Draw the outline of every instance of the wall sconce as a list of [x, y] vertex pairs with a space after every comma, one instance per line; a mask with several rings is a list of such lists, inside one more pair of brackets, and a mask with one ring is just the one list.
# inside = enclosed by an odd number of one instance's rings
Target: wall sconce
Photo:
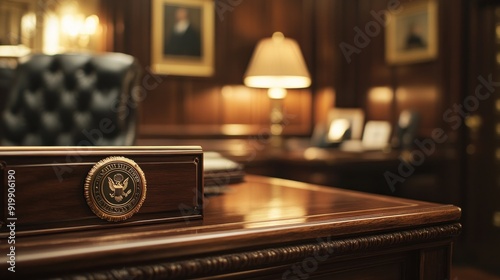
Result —
[[93, 36], [96, 32], [99, 24], [99, 18], [95, 15], [91, 15], [86, 17], [81, 14], [76, 14], [74, 15], [70, 14], [68, 15], [64, 15], [61, 19], [61, 27], [63, 32], [67, 37], [70, 41], [70, 45], [75, 46], [79, 49], [86, 49], [89, 45], [92, 34]]
[[271, 112], [270, 116], [271, 124], [271, 143], [275, 146], [281, 146], [282, 141], [281, 137], [283, 129], [283, 107], [282, 102], [287, 93], [286, 89], [297, 88], [305, 88], [310, 86], [311, 82], [310, 76], [299, 46], [296, 41], [285, 37], [282, 32], [275, 32], [271, 38], [266, 38], [261, 40], [256, 47], [244, 76], [244, 84], [249, 87], [268, 89], [268, 95], [271, 100]]
[[29, 12], [25, 14], [24, 14], [21, 19], [21, 44], [25, 45], [30, 47], [34, 45], [32, 41], [33, 41], [36, 31], [37, 21], [36, 14], [33, 12]]
[[91, 15], [86, 17], [82, 14], [78, 13], [68, 13], [60, 16], [55, 13], [48, 13], [44, 15], [45, 19], [43, 41], [43, 51], [46, 53], [52, 54], [66, 51], [85, 50], [93, 49], [91, 42], [93, 36], [97, 33], [99, 26], [99, 18], [95, 15]]

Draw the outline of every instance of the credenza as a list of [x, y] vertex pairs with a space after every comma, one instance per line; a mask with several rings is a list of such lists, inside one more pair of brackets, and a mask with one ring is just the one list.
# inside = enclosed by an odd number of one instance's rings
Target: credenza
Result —
[[20, 278], [105, 279], [357, 279], [406, 279], [439, 280], [450, 279], [450, 271], [453, 242], [461, 231], [460, 219], [461, 211], [458, 207], [371, 194], [314, 185], [281, 179], [247, 175], [244, 182], [226, 185], [222, 179], [218, 193], [206, 196], [203, 205], [203, 219], [140, 225], [132, 225], [96, 228], [71, 232], [29, 234], [16, 236], [15, 251], [15, 272], [9, 271], [8, 257], [10, 245], [2, 240], [0, 251], [4, 259], [0, 265], [2, 279]]

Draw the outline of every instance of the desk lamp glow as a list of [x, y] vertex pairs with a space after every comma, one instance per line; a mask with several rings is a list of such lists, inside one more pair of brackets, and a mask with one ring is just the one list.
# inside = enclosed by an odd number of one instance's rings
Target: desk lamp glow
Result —
[[255, 49], [244, 77], [244, 84], [249, 87], [268, 89], [268, 95], [272, 102], [271, 109], [271, 136], [275, 139], [273, 143], [277, 146], [281, 146], [281, 136], [283, 128], [283, 114], [282, 101], [287, 94], [286, 89], [303, 88], [309, 87], [312, 82], [299, 46], [296, 41], [285, 37], [282, 32], [275, 32], [271, 38], [265, 38], [260, 41]]

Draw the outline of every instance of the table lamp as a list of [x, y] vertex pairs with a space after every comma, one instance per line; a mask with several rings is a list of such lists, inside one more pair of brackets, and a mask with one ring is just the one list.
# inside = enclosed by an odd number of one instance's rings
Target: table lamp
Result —
[[296, 41], [285, 37], [282, 32], [275, 32], [271, 38], [262, 39], [257, 45], [251, 59], [248, 67], [244, 76], [244, 84], [249, 87], [268, 89], [268, 95], [271, 100], [271, 112], [270, 116], [271, 126], [271, 141], [274, 146], [281, 146], [281, 135], [283, 130], [284, 118], [282, 101], [286, 95], [286, 89], [299, 88], [305, 88], [311, 85], [311, 79], [299, 46]]

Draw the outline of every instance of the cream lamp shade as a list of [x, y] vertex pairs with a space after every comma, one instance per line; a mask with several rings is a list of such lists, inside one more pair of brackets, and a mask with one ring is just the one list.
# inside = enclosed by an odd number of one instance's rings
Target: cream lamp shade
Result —
[[268, 88], [271, 96], [273, 90], [277, 95], [279, 99], [280, 92], [286, 94], [285, 88], [305, 88], [311, 85], [311, 79], [299, 46], [296, 41], [285, 37], [281, 32], [275, 32], [271, 38], [262, 39], [258, 44], [253, 54], [246, 72], [244, 76], [244, 84], [249, 87], [262, 88]]

